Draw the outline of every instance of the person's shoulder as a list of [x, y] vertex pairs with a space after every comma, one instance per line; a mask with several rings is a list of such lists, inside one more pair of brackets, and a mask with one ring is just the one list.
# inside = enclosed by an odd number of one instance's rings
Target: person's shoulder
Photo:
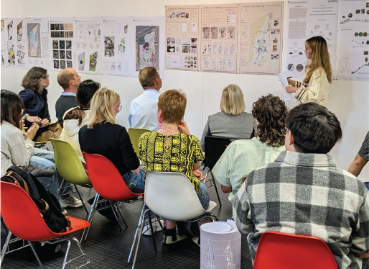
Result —
[[4, 120], [1, 125], [1, 132], [2, 136], [4, 135], [10, 137], [14, 137], [16, 135], [21, 135], [21, 130], [10, 123]]
[[18, 95], [22, 96], [23, 94], [23, 96], [26, 95], [34, 96], [35, 94], [36, 93], [32, 90], [27, 88], [22, 90], [21, 90]]

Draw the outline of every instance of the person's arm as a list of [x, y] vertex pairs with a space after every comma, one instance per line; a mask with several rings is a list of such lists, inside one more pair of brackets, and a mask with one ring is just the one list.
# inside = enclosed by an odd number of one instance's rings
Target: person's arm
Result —
[[123, 156], [123, 160], [122, 161], [124, 162], [128, 169], [135, 173], [138, 173], [140, 169], [140, 162], [135, 152], [134, 151], [131, 141], [127, 132], [125, 128], [121, 127], [118, 133], [118, 142]]
[[34, 153], [34, 144], [33, 139], [36, 134], [39, 127], [37, 124], [33, 124], [27, 131], [26, 136], [26, 140], [24, 140], [24, 138], [20, 130], [12, 138], [11, 144], [9, 148], [11, 155], [11, 160], [14, 165], [27, 166], [29, 165], [30, 160]]
[[209, 120], [208, 120], [204, 128], [201, 140], [201, 146], [203, 151], [205, 152], [205, 137], [207, 136], [211, 136], [211, 134], [209, 126]]
[[47, 90], [43, 90], [46, 91], [44, 101], [44, 105], [45, 109], [43, 118], [41, 122], [41, 123], [43, 126], [48, 125], [51, 121], [48, 105], [47, 98]]
[[295, 94], [294, 98], [298, 100], [302, 103], [306, 103], [311, 102], [319, 103], [322, 99], [322, 96], [330, 89], [326, 89], [327, 86], [325, 85], [324, 81], [327, 80], [325, 72], [321, 70], [317, 70], [312, 74], [311, 81], [306, 87], [302, 82], [298, 87]]
[[221, 185], [221, 189], [223, 193], [231, 193], [232, 191], [232, 187], [229, 187]]
[[354, 230], [351, 236], [352, 238], [352, 244], [350, 248], [351, 252], [360, 254], [361, 258], [366, 258], [369, 254], [369, 190], [368, 192], [365, 187], [365, 189], [365, 197], [363, 202], [358, 213], [358, 222], [356, 226], [357, 229]]
[[357, 154], [355, 158], [351, 164], [348, 170], [348, 172], [349, 172], [357, 177], [358, 177], [361, 172], [363, 168], [366, 164], [368, 161], [362, 157], [358, 154]]
[[[236, 225], [238, 229], [241, 233], [246, 235], [253, 231], [255, 226], [254, 225], [251, 219], [250, 207], [249, 196], [246, 192], [246, 184], [243, 184], [237, 193], [233, 198], [231, 202], [233, 206], [234, 210], [234, 216], [233, 216], [236, 223]], [[252, 177], [253, 172], [250, 176]]]

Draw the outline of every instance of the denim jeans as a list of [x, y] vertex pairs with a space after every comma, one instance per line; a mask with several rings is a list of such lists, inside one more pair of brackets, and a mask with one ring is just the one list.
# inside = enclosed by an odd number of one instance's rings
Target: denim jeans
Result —
[[369, 191], [369, 182], [364, 182], [364, 184]]
[[[58, 183], [58, 187], [59, 187], [63, 180], [59, 174], [58, 175], [57, 170], [55, 166], [54, 153], [54, 152], [46, 150], [35, 148], [34, 151], [34, 156], [31, 157], [31, 164], [36, 166], [40, 166], [48, 169], [52, 169], [55, 171], [54, 178], [57, 179]], [[60, 195], [64, 195], [69, 193], [72, 189], [72, 185], [65, 181], [64, 182], [61, 187], [63, 188], [60, 192]], [[65, 187], [71, 187], [69, 188], [64, 188]], [[55, 196], [58, 197], [58, 195]]]
[[139, 173], [134, 173], [130, 171], [123, 175], [123, 179], [126, 184], [130, 190], [134, 193], [143, 193], [145, 188], [145, 180], [144, 182], [145, 174], [145, 170], [143, 166], [140, 166], [140, 170]]
[[204, 181], [201, 181], [200, 185], [200, 189], [198, 194], [198, 198], [199, 198], [201, 204], [206, 211], [209, 206], [210, 199], [207, 188]]

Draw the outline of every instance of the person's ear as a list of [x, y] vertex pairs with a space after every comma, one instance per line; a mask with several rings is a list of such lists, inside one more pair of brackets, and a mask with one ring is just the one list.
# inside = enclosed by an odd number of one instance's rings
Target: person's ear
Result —
[[294, 138], [291, 131], [289, 130], [288, 129], [286, 136], [287, 134], [288, 139], [287, 139], [289, 147], [290, 145], [291, 147], [294, 143]]
[[158, 109], [157, 113], [157, 117], [160, 122], [161, 122], [164, 116], [163, 111], [159, 109]]

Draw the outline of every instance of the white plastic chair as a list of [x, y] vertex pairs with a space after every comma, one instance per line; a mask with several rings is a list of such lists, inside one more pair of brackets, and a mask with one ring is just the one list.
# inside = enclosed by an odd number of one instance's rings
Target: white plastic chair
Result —
[[146, 176], [144, 202], [143, 208], [141, 213], [128, 260], [129, 263], [135, 245], [136, 243], [135, 255], [134, 255], [132, 268], [134, 268], [138, 250], [142, 230], [145, 222], [144, 220], [145, 216], [149, 209], [143, 210], [146, 204], [152, 212], [161, 217], [172, 220], [179, 221], [195, 222], [209, 218], [213, 221], [217, 219], [210, 211], [215, 208], [217, 204], [211, 200], [209, 203], [209, 207], [205, 211], [201, 204], [196, 192], [188, 178], [184, 174], [173, 172], [148, 172]]

